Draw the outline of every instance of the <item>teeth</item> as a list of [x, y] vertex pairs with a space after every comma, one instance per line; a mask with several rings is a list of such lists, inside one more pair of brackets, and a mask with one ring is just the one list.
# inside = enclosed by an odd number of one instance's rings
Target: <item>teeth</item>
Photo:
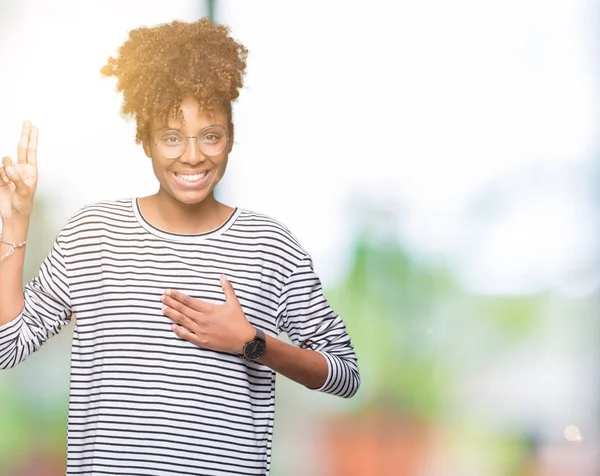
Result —
[[201, 174], [189, 175], [175, 174], [178, 178], [191, 183], [194, 182], [198, 181], [205, 177], [206, 173], [207, 172], [205, 172]]

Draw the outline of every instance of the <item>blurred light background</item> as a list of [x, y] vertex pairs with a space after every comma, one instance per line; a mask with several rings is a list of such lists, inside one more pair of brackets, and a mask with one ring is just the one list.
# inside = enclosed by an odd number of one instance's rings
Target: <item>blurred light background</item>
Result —
[[[61, 226], [80, 206], [93, 201], [151, 194], [157, 188], [150, 164], [134, 141], [134, 124], [119, 117], [120, 100], [113, 81], [101, 78], [99, 69], [135, 27], [211, 15], [249, 48], [247, 82], [235, 109], [236, 141], [227, 176], [217, 192], [226, 203], [267, 213], [287, 224], [311, 253], [331, 304], [344, 317], [359, 358], [363, 383], [357, 396], [349, 401], [312, 392], [279, 377], [272, 476], [597, 476], [600, 472], [600, 80], [600, 4], [599, 0], [409, 1], [157, 1], [3, 0], [0, 4], [0, 155], [15, 155], [22, 120], [30, 119], [40, 128], [39, 183], [26, 263], [26, 279], [32, 278]], [[67, 329], [17, 368], [0, 374], [0, 476], [40, 476], [64, 474], [71, 328]]]

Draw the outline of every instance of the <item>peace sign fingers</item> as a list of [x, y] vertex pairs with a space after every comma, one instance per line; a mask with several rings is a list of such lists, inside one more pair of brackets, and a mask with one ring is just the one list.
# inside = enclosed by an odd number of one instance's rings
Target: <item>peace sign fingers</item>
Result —
[[38, 129], [32, 125], [28, 120], [23, 123], [21, 136], [18, 147], [17, 159], [17, 163], [29, 163], [33, 165], [37, 165], [37, 155], [38, 133]]
[[27, 150], [27, 162], [35, 167], [37, 164], [37, 159], [38, 137], [38, 127], [33, 126], [30, 133], [29, 140], [29, 144]]

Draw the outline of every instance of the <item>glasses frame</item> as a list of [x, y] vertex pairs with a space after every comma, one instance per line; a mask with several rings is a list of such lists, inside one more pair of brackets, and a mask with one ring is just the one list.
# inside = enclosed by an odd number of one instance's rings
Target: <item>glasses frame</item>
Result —
[[[182, 153], [174, 157], [167, 156], [161, 150], [161, 155], [170, 160], [175, 160], [184, 155], [188, 148], [189, 143], [189, 139], [196, 139], [196, 144], [200, 152], [207, 157], [213, 157], [219, 155], [226, 149], [230, 139], [228, 129], [220, 125], [213, 125], [205, 127], [201, 130], [198, 136], [187, 136], [175, 129], [168, 129], [157, 134], [154, 135], [153, 140], [156, 147], [158, 147], [158, 141], [161, 136], [170, 132], [178, 135], [186, 139], [185, 143], [185, 147], [182, 152]], [[202, 132], [215, 128], [219, 128], [225, 131], [224, 135], [225, 139], [224, 146], [218, 153], [208, 154], [202, 150], [199, 139], [204, 136]]]

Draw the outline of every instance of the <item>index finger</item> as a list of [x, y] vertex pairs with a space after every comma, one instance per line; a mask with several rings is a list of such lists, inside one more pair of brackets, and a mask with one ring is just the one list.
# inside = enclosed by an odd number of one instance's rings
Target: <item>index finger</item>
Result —
[[29, 146], [29, 142], [31, 129], [31, 123], [28, 121], [24, 121], [22, 127], [21, 137], [19, 142], [17, 154], [17, 163], [27, 163], [27, 151]]
[[38, 136], [38, 128], [34, 126], [31, 129], [29, 140], [29, 144], [27, 150], [27, 157], [26, 161], [31, 164], [37, 165], [37, 158]]
[[174, 299], [189, 308], [201, 312], [206, 312], [211, 308], [211, 304], [196, 298], [191, 297], [178, 291], [176, 291], [168, 288], [164, 294]]

